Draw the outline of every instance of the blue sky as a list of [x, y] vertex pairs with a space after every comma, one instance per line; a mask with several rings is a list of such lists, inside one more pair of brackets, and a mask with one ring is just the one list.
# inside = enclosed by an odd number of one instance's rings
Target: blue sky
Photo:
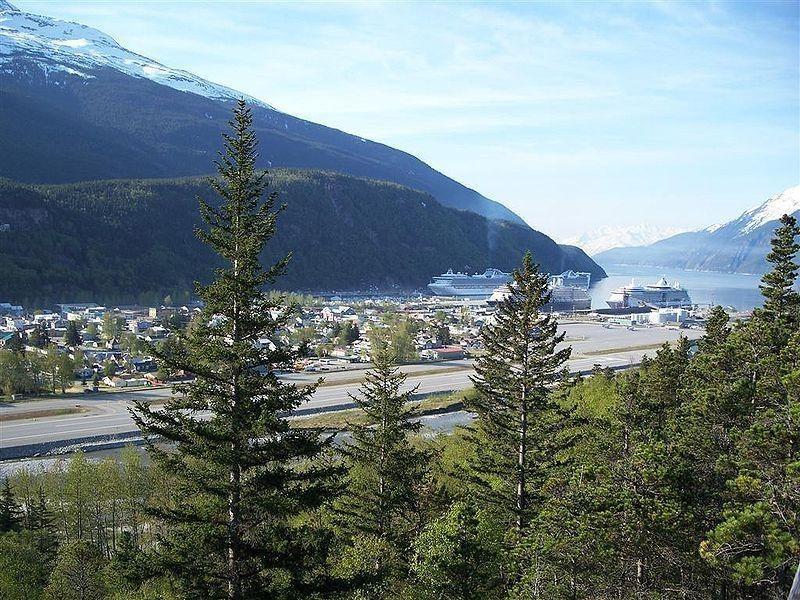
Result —
[[305, 3], [154, 1], [93, 1], [73, 2], [22, 0], [13, 2], [23, 10], [78, 21], [104, 31], [131, 50], [258, 97], [283, 111], [407, 150], [452, 177], [515, 210], [533, 226], [559, 238], [606, 225], [660, 224], [665, 226], [696, 227], [727, 219], [800, 181], [800, 67], [798, 1], [773, 2], [491, 3], [421, 3], [411, 2]]

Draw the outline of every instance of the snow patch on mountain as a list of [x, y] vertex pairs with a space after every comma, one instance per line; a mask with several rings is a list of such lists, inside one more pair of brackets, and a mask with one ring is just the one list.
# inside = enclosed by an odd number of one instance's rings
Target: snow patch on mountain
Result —
[[769, 222], [778, 220], [785, 214], [791, 215], [800, 211], [800, 186], [793, 186], [770, 198], [759, 206], [744, 213], [736, 222], [740, 229], [738, 235], [745, 235]]
[[267, 108], [273, 107], [257, 99], [227, 87], [215, 84], [183, 70], [173, 69], [145, 57], [122, 48], [113, 38], [93, 28], [80, 24], [22, 12], [5, 0], [0, 0], [0, 69], [9, 73], [8, 67], [19, 57], [31, 60], [46, 73], [60, 71], [87, 78], [93, 77], [91, 71], [98, 68], [111, 68], [135, 77], [145, 78], [165, 86], [217, 100], [231, 100], [241, 98]]
[[580, 247], [591, 256], [613, 248], [648, 245], [665, 238], [688, 231], [688, 228], [668, 227], [661, 227], [650, 224], [641, 224], [632, 226], [605, 226], [592, 231], [561, 240], [563, 243]]

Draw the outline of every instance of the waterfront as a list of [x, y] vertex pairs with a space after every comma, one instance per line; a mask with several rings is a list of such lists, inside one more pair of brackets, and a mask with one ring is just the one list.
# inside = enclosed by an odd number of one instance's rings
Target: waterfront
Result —
[[702, 305], [715, 305], [732, 306], [741, 311], [747, 311], [761, 305], [762, 300], [759, 289], [760, 275], [728, 273], [691, 271], [653, 267], [618, 265], [602, 265], [608, 274], [607, 278], [593, 284], [589, 291], [592, 298], [592, 308], [607, 308], [606, 299], [613, 290], [634, 280], [638, 284], [649, 284], [655, 282], [663, 275], [670, 284], [678, 281], [689, 293], [694, 304]]

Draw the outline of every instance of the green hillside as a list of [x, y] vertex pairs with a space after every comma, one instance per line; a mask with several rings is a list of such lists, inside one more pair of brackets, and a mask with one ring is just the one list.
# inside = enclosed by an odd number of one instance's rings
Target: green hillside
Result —
[[[188, 179], [95, 181], [51, 186], [32, 186], [0, 179], [0, 229], [0, 292], [0, 299], [36, 306], [61, 301], [156, 302], [167, 294], [182, 298], [192, 287], [192, 281], [208, 278], [215, 260], [193, 234], [199, 220], [196, 195], [215, 200], [203, 178]], [[489, 220], [479, 215], [442, 206], [428, 194], [393, 184], [320, 171], [272, 170], [272, 186], [287, 207], [280, 219], [275, 244], [267, 251], [276, 256], [291, 250], [294, 256], [282, 287], [306, 291], [404, 288], [423, 288], [431, 276], [447, 269], [480, 270], [490, 266], [511, 270], [528, 249], [545, 270], [556, 272], [566, 268], [591, 270], [596, 278], [605, 275], [584, 253], [566, 252], [546, 236], [527, 227]]]

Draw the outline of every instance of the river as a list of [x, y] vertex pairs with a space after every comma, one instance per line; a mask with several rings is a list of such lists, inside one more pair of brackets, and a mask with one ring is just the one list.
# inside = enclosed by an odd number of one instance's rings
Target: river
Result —
[[663, 275], [671, 284], [677, 281], [687, 290], [694, 304], [731, 306], [740, 311], [748, 311], [762, 304], [762, 299], [759, 288], [760, 279], [758, 275], [692, 271], [654, 267], [618, 265], [602, 265], [609, 277], [595, 283], [590, 289], [593, 309], [607, 307], [605, 300], [614, 289], [630, 283], [632, 279], [639, 285], [654, 283]]

